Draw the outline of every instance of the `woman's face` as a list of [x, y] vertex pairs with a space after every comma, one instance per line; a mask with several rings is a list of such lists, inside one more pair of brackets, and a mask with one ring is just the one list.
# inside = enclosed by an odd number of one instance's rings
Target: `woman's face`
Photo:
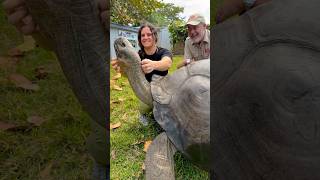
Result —
[[154, 46], [155, 44], [155, 40], [151, 31], [149, 27], [144, 27], [141, 32], [141, 44], [142, 44], [144, 48], [149, 48]]

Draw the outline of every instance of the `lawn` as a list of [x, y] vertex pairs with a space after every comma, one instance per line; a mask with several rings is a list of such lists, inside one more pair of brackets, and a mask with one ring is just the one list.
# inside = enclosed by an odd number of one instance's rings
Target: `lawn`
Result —
[[[139, 114], [138, 107], [138, 100], [132, 90], [126, 77], [122, 77], [116, 80], [112, 80], [110, 89], [110, 116], [111, 124], [121, 123], [121, 126], [110, 131], [110, 135], [111, 153], [110, 157], [111, 167], [111, 179], [144, 179], [144, 173], [142, 168], [146, 153], [143, 151], [145, 142], [154, 138], [159, 134], [160, 130], [159, 126], [156, 124], [151, 124], [145, 127], [140, 124], [138, 118]], [[175, 156], [176, 166], [175, 164], [176, 179], [208, 179], [208, 173], [199, 169], [186, 159], [178, 152]], [[173, 61], [173, 65], [169, 70], [171, 74], [176, 69], [176, 65], [182, 60], [182, 56], [174, 56]], [[111, 79], [116, 76], [116, 72], [111, 67], [110, 72]]]
[[[85, 140], [90, 130], [89, 117], [82, 109], [70, 88], [63, 74], [59, 64], [54, 54], [39, 48], [31, 48], [32, 50], [26, 52], [23, 56], [12, 58], [2, 55], [0, 57], [0, 117], [1, 129], [3, 128], [3, 123], [15, 124], [19, 127], [8, 130], [0, 130], [0, 180], [15, 179], [33, 180], [38, 179], [89, 179], [91, 171], [92, 159], [88, 154], [85, 145]], [[7, 53], [7, 48], [16, 45], [21, 39], [14, 30], [14, 28], [6, 23], [3, 11], [0, 5], [0, 20], [1, 54]], [[17, 73], [27, 78], [41, 88], [37, 91], [32, 91], [19, 88], [7, 78], [13, 73]], [[42, 123], [37, 126], [31, 126], [27, 119], [33, 116], [37, 116], [43, 119]], [[46, 78], [40, 79], [36, 78], [35, 68], [40, 67], [48, 74]]]

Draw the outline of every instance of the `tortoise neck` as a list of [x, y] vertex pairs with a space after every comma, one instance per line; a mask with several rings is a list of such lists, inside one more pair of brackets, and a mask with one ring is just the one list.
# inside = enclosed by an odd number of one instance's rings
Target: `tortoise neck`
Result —
[[141, 68], [140, 61], [140, 60], [131, 65], [127, 70], [126, 72], [128, 77], [129, 82], [135, 93], [138, 98], [144, 103], [150, 106], [150, 107], [154, 106], [152, 104], [153, 101], [151, 93], [151, 88], [150, 84], [146, 79], [144, 74]]

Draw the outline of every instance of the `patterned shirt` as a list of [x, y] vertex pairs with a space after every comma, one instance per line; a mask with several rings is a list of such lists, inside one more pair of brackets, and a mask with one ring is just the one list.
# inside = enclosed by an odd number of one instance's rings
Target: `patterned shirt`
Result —
[[191, 37], [187, 37], [187, 38], [185, 41], [184, 55], [184, 59], [188, 59], [198, 61], [196, 60], [206, 59], [210, 58], [210, 31], [206, 29], [204, 40], [199, 43], [193, 43], [192, 39], [189, 38]]

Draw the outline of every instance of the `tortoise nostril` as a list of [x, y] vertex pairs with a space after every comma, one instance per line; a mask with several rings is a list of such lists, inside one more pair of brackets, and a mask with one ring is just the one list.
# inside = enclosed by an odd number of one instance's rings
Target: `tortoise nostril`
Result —
[[126, 45], [123, 41], [121, 45], [124, 47], [126, 47]]

